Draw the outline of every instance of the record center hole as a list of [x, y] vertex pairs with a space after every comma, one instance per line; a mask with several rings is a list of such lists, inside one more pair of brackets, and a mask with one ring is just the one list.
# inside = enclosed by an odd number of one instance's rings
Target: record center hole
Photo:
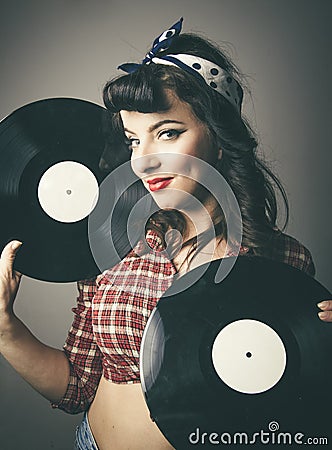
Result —
[[247, 352], [246, 355], [249, 359], [250, 358], [252, 357], [252, 353], [251, 352]]
[[67, 191], [66, 189], [66, 193], [69, 195], [73, 194], [72, 193], [72, 190], [68, 189]]

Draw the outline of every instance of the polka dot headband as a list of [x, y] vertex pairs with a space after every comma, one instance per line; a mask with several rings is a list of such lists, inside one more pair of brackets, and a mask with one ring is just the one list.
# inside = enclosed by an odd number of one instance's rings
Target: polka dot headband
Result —
[[180, 34], [182, 27], [182, 22], [182, 18], [169, 29], [164, 32], [154, 40], [152, 48], [146, 55], [141, 64], [131, 63], [122, 64], [117, 68], [129, 73], [134, 72], [143, 65], [152, 63], [176, 66], [190, 73], [198, 79], [202, 80], [209, 86], [225, 98], [240, 112], [243, 93], [242, 89], [238, 82], [225, 70], [214, 63], [208, 60], [189, 54], [173, 54], [160, 56], [160, 52], [167, 50], [170, 46], [174, 37]]

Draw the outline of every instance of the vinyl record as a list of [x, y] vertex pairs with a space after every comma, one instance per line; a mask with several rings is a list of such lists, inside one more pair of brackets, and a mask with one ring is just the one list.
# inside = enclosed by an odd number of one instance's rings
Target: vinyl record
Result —
[[0, 244], [1, 250], [10, 239], [22, 240], [23, 244], [17, 255], [15, 269], [33, 278], [53, 282], [65, 282], [74, 281], [89, 277], [99, 272], [91, 253], [88, 240], [87, 221], [98, 200], [99, 186], [105, 176], [100, 170], [98, 165], [104, 146], [104, 136], [102, 130], [102, 119], [106, 109], [87, 101], [70, 98], [50, 98], [27, 104], [6, 117], [0, 124], [0, 206], [2, 213], [2, 219], [0, 225]]
[[297, 446], [306, 442], [309, 437], [332, 439], [330, 413], [332, 402], [331, 384], [332, 376], [332, 326], [319, 320], [316, 303], [332, 297], [330, 293], [314, 279], [302, 272], [285, 264], [256, 257], [243, 256], [238, 258], [232, 270], [221, 283], [216, 284], [214, 280], [220, 261], [213, 261], [201, 279], [179, 294], [169, 296], [165, 293], [150, 316], [143, 335], [140, 363], [142, 385], [151, 415], [163, 434], [176, 449], [198, 448], [214, 448], [219, 445], [251, 444], [255, 447], [269, 448], [267, 444], [284, 444]]

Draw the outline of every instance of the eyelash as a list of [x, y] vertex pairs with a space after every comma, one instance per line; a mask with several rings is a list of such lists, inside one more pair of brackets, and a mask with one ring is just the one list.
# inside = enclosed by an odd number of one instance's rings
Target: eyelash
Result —
[[[185, 130], [170, 129], [166, 129], [159, 132], [157, 136], [159, 138], [167, 134], [172, 134], [171, 137], [169, 137], [163, 140], [170, 140], [175, 139], [185, 131]], [[133, 142], [138, 141], [139, 143], [139, 139], [137, 138], [126, 138], [125, 141], [126, 147], [127, 145], [128, 150], [132, 151], [135, 146], [133, 146]]]
[[158, 135], [158, 137], [160, 137], [167, 134], [167, 133], [171, 133], [174, 135], [166, 140], [170, 140], [176, 138], [185, 131], [183, 130], [172, 129], [168, 129], [166, 130], [162, 130]]

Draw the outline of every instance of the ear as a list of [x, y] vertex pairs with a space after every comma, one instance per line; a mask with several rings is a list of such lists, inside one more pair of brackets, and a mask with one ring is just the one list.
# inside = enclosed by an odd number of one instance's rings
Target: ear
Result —
[[222, 149], [220, 148], [218, 152], [218, 160], [221, 160], [222, 158]]

